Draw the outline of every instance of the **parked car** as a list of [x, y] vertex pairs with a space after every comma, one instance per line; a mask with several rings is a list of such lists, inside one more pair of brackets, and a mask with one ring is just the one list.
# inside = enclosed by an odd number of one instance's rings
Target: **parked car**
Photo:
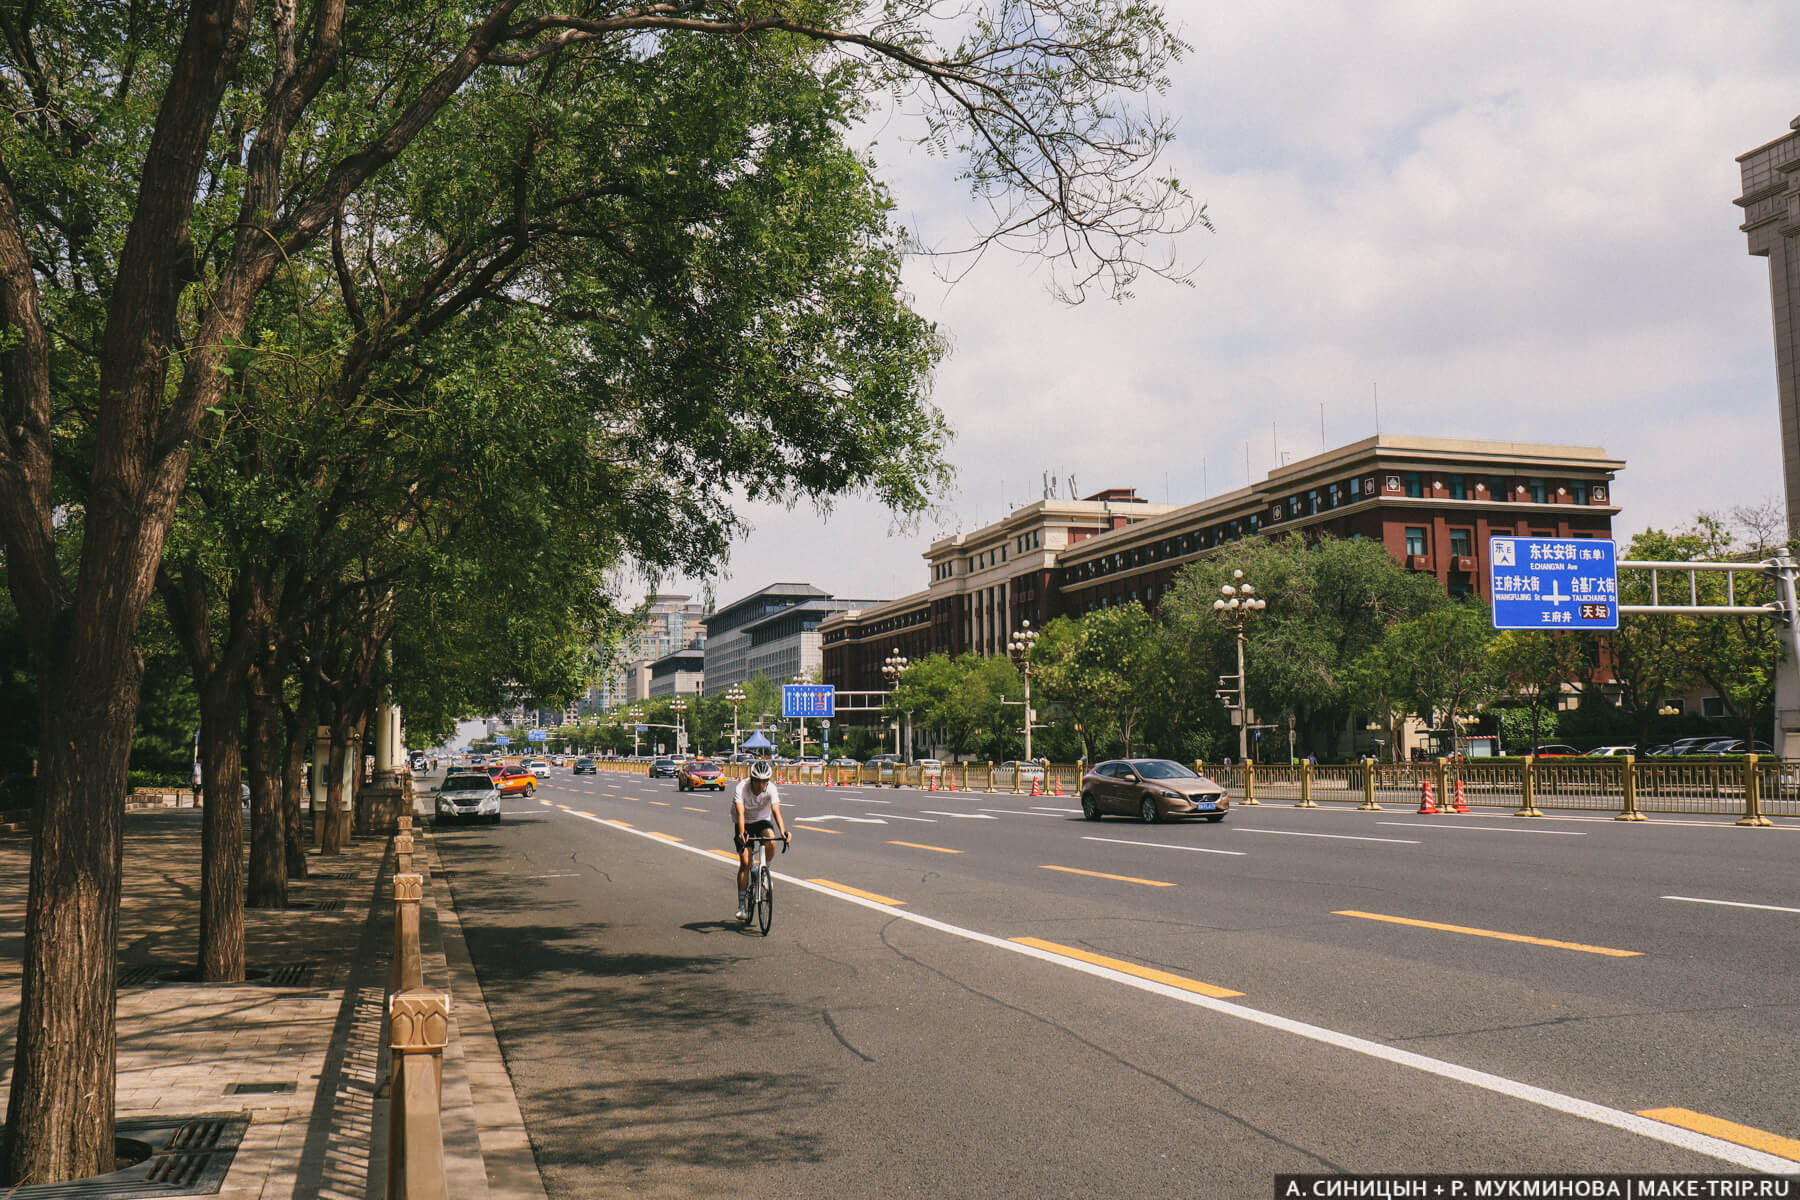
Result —
[[592, 757], [583, 756], [575, 759], [572, 768], [572, 774], [597, 774], [597, 763]]
[[439, 818], [467, 818], [486, 817], [490, 823], [497, 823], [501, 818], [501, 787], [484, 772], [453, 770], [444, 780], [437, 792], [434, 810]]
[[723, 790], [725, 783], [722, 769], [713, 761], [701, 759], [692, 759], [682, 764], [676, 775], [678, 790], [685, 791], [704, 789]]
[[674, 759], [666, 758], [659, 758], [652, 761], [649, 767], [648, 778], [675, 778], [678, 765]]
[[1670, 743], [1665, 747], [1652, 753], [1658, 757], [1675, 757], [1697, 753], [1699, 748], [1709, 743], [1721, 740], [1713, 735], [1680, 738]]
[[855, 768], [860, 766], [859, 762], [853, 758], [843, 756], [832, 759], [829, 765], [839, 768]]
[[1082, 779], [1081, 804], [1084, 817], [1093, 822], [1108, 814], [1134, 816], [1148, 824], [1179, 817], [1199, 817], [1211, 822], [1223, 821], [1230, 803], [1222, 786], [1177, 762], [1163, 759], [1122, 759], [1099, 763]]
[[1719, 739], [1687, 752], [1691, 754], [1700, 754], [1716, 756], [1740, 756], [1753, 753], [1762, 756], [1773, 756], [1773, 750], [1767, 743], [1730, 739]]
[[1020, 760], [1010, 760], [996, 766], [997, 778], [1010, 779], [1016, 768], [1019, 779], [1027, 781], [1032, 780], [1041, 780], [1045, 778], [1045, 769], [1040, 763]]
[[1565, 744], [1540, 744], [1535, 751], [1535, 757], [1541, 758], [1558, 757], [1574, 757], [1581, 756], [1582, 752], [1573, 746]]
[[878, 781], [889, 781], [894, 779], [897, 770], [904, 769], [904, 765], [897, 755], [889, 754], [878, 754], [866, 760], [866, 765], [876, 769]]

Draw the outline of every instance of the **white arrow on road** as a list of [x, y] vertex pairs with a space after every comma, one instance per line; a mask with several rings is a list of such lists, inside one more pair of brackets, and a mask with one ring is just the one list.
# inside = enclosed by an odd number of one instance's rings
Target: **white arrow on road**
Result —
[[928, 815], [967, 819], [996, 820], [996, 817], [980, 813], [950, 812], [931, 810], [921, 810], [921, 812]]
[[887, 823], [885, 819], [854, 816], [836, 815], [812, 816], [796, 816], [792, 819], [803, 820], [815, 823], [829, 821], [845, 821], [854, 823], [881, 824]]

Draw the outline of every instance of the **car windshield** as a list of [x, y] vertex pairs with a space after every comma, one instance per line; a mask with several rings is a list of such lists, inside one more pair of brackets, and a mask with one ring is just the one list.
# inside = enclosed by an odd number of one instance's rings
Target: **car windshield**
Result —
[[1167, 760], [1142, 760], [1131, 764], [1140, 777], [1151, 779], [1181, 779], [1198, 777], [1192, 770], [1178, 763]]
[[448, 791], [482, 791], [491, 789], [491, 782], [485, 775], [455, 775], [446, 779], [441, 790]]

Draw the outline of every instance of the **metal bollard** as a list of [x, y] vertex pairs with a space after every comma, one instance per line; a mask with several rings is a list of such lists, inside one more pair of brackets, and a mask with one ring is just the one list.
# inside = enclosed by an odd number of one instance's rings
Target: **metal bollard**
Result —
[[1261, 804], [1255, 797], [1255, 764], [1253, 760], [1246, 758], [1243, 764], [1244, 778], [1244, 797], [1241, 804], [1255, 806]]
[[1301, 807], [1314, 808], [1319, 807], [1312, 798], [1313, 776], [1313, 764], [1309, 761], [1303, 761], [1300, 765], [1300, 800], [1294, 807]]
[[396, 994], [421, 987], [422, 983], [422, 962], [420, 946], [420, 916], [423, 878], [417, 874], [396, 874], [393, 879], [395, 909], [394, 920], [394, 942], [390, 990]]
[[1364, 758], [1362, 762], [1362, 778], [1363, 802], [1359, 807], [1359, 811], [1383, 811], [1382, 807], [1375, 801], [1375, 773], [1376, 761], [1372, 758]]
[[1773, 826], [1772, 820], [1761, 813], [1760, 806], [1760, 773], [1758, 769], [1758, 757], [1755, 753], [1746, 756], [1743, 766], [1743, 777], [1745, 796], [1745, 815], [1735, 823], [1740, 826]]
[[387, 1191], [388, 1200], [445, 1200], [448, 1195], [444, 1164], [441, 1112], [442, 1059], [448, 1040], [449, 995], [416, 987], [391, 997], [389, 1004], [388, 1035], [393, 1065], [393, 1084], [390, 1110]]
[[1535, 806], [1536, 781], [1535, 756], [1527, 755], [1523, 759], [1521, 774], [1522, 805], [1513, 815], [1522, 817], [1533, 816], [1540, 816], [1544, 814]]
[[1637, 808], [1637, 773], [1634, 755], [1625, 755], [1622, 759], [1621, 769], [1622, 812], [1613, 819], [1621, 821], [1643, 821], [1647, 819]]

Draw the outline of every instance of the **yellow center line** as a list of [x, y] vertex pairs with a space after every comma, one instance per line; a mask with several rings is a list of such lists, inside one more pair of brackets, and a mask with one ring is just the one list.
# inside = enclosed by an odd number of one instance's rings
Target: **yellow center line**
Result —
[[659, 801], [652, 800], [649, 803], [656, 806], [662, 806], [666, 807], [670, 806], [669, 802]]
[[835, 835], [841, 835], [844, 831], [835, 829], [797, 824], [796, 828], [811, 832]]
[[1046, 951], [1187, 991], [1220, 999], [1242, 996], [1244, 993], [1116, 959], [1095, 954], [1080, 949], [1029, 937], [1009, 938], [1014, 943]]
[[604, 822], [615, 826], [628, 829], [633, 828], [630, 824], [614, 819], [610, 819]]
[[903, 841], [890, 841], [888, 844], [909, 848], [914, 848], [929, 851], [948, 854], [959, 854], [964, 852], [960, 850]]
[[683, 842], [683, 839], [664, 833], [652, 831], [646, 831], [647, 836], [658, 838], [667, 841], [677, 843]]
[[1041, 864], [1040, 869], [1069, 873], [1091, 877], [1157, 887], [1168, 887], [1177, 886], [1172, 882], [1158, 881], [1045, 864]]
[[892, 906], [904, 906], [905, 901], [862, 890], [821, 878], [816, 878], [809, 881], [814, 884], [835, 891]]
[[1332, 914], [1483, 937], [1614, 957], [1641, 957], [1641, 952], [1617, 949], [1475, 928], [1351, 910], [1341, 910]]
[[738, 855], [730, 852], [714, 849], [705, 851], [705, 853], [733, 862], [738, 862]]
[[1681, 1108], [1664, 1108], [1639, 1111], [1637, 1115], [1659, 1121], [1792, 1160], [1800, 1161], [1800, 1141]]
[[683, 806], [684, 811], [706, 814], [710, 810], [688, 806]]
[[555, 806], [565, 811], [570, 812], [576, 811], [573, 808], [567, 805], [559, 804]]

